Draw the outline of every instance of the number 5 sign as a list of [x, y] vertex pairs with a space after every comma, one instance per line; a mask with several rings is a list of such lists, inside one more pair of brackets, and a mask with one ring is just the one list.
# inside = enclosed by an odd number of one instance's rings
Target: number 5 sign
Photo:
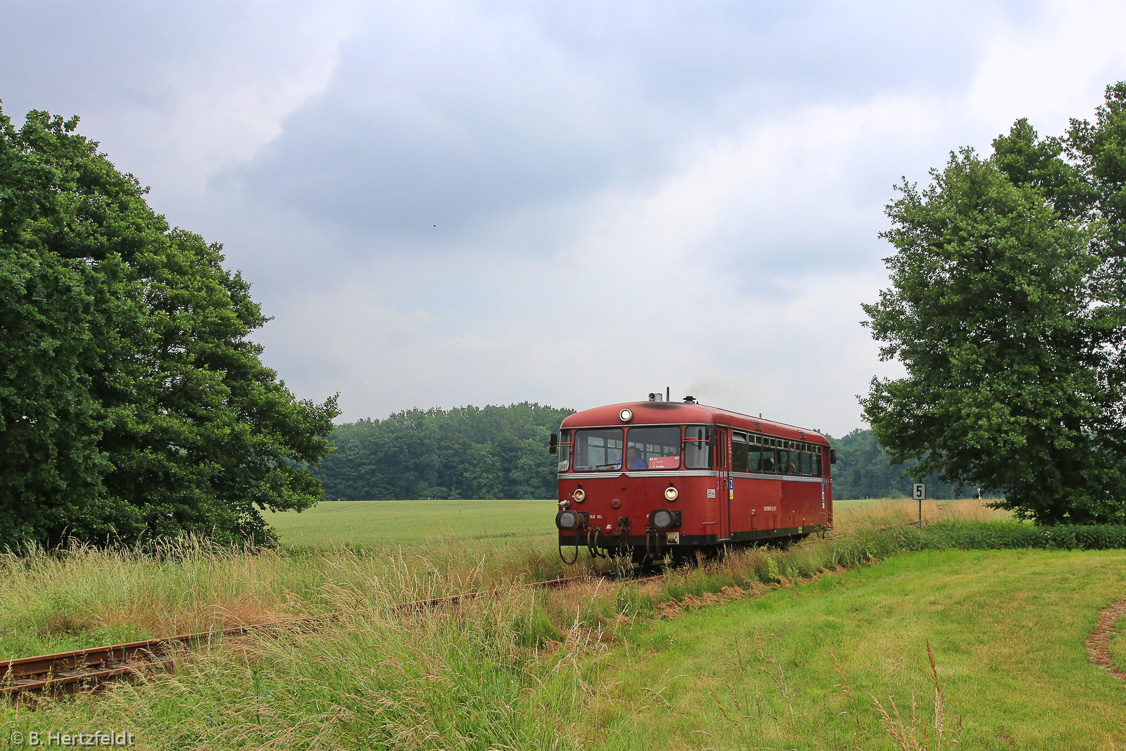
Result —
[[919, 502], [918, 509], [918, 527], [921, 531], [922, 525], [922, 502], [925, 498], [925, 484], [921, 483], [915, 483], [913, 486], [913, 498]]

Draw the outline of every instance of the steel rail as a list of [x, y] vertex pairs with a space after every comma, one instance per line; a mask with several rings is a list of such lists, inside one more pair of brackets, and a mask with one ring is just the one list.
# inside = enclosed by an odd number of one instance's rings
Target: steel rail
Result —
[[[284, 623], [269, 622], [122, 644], [88, 648], [68, 652], [14, 659], [0, 663], [0, 697], [15, 698], [24, 694], [57, 691], [69, 693], [110, 680], [128, 679], [157, 667], [172, 667], [175, 656], [189, 648], [208, 643], [216, 637], [238, 636], [267, 630], [291, 627], [313, 627], [341, 619], [345, 613], [332, 613]], [[424, 600], [400, 603], [391, 606], [393, 611], [427, 611], [479, 598], [488, 592], [471, 592]], [[529, 583], [520, 587], [531, 589], [561, 589], [592, 578], [586, 575]], [[621, 580], [622, 583], [640, 583], [660, 579], [662, 575]]]
[[241, 626], [225, 629], [100, 647], [86, 648], [69, 652], [15, 659], [0, 663], [0, 696], [17, 696], [23, 693], [56, 688], [65, 691], [73, 691], [86, 682], [94, 683], [115, 678], [129, 677], [152, 667], [171, 663], [175, 652], [206, 642], [217, 636], [232, 636], [244, 634], [258, 626]]

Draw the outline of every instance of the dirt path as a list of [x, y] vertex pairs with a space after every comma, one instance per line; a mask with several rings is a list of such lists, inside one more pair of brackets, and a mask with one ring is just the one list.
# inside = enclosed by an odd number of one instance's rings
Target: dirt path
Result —
[[1114, 677], [1121, 680], [1126, 680], [1126, 673], [1118, 670], [1113, 666], [1109, 648], [1110, 638], [1114, 631], [1114, 625], [1121, 618], [1126, 617], [1126, 599], [1117, 602], [1101, 611], [1099, 618], [1093, 631], [1086, 641], [1086, 646], [1090, 661], [1094, 664], [1104, 668]]

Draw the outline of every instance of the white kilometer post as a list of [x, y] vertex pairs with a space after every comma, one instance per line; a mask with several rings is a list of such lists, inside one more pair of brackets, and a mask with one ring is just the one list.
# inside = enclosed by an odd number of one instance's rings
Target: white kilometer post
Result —
[[913, 486], [913, 498], [918, 500], [918, 527], [921, 531], [922, 511], [922, 502], [925, 498], [925, 484], [921, 483], [915, 483]]

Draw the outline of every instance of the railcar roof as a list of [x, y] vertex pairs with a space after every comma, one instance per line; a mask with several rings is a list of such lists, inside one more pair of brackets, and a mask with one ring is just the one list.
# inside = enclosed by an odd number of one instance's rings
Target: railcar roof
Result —
[[561, 426], [565, 429], [592, 426], [614, 426], [623, 425], [618, 415], [623, 408], [629, 408], [634, 414], [628, 425], [667, 424], [704, 424], [715, 423], [780, 437], [828, 445], [828, 440], [816, 431], [697, 403], [640, 401], [602, 406], [576, 412], [565, 419]]

